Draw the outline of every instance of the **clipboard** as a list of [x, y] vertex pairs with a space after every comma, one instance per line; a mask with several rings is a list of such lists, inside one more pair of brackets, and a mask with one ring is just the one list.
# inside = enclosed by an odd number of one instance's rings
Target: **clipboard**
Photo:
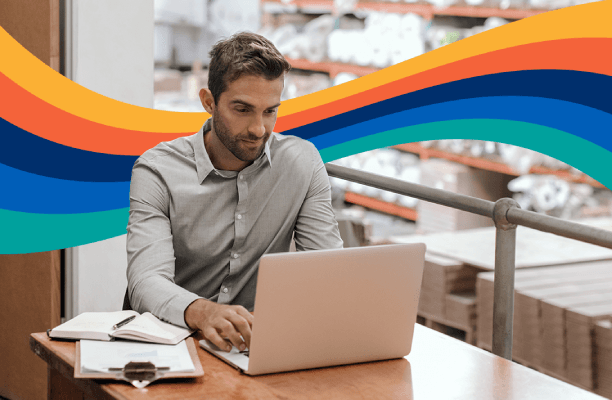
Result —
[[105, 379], [124, 380], [139, 388], [143, 388], [150, 383], [159, 379], [172, 378], [192, 378], [204, 376], [204, 373], [197, 352], [193, 337], [185, 338], [188, 351], [194, 366], [195, 370], [191, 372], [165, 372], [163, 368], [158, 368], [151, 363], [129, 363], [122, 369], [118, 369], [114, 371], [90, 373], [81, 373], [81, 366], [80, 341], [76, 342], [76, 358], [74, 370], [74, 377], [82, 379]]

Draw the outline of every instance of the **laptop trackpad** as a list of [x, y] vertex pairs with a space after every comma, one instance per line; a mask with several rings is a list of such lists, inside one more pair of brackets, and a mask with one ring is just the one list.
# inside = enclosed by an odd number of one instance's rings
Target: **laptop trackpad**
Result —
[[207, 340], [200, 340], [199, 342], [200, 346], [212, 354], [228, 363], [237, 368], [245, 372], [248, 370], [249, 358], [249, 354], [248, 350], [243, 352], [239, 351], [234, 345], [230, 352], [222, 351], [215, 345], [211, 342]]

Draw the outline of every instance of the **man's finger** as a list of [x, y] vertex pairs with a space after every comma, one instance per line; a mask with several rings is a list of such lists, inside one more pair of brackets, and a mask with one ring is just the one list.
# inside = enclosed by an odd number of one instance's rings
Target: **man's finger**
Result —
[[216, 329], [211, 327], [207, 327], [203, 332], [205, 338], [211, 342], [221, 350], [229, 352], [232, 348], [230, 344], [220, 336]]
[[228, 317], [230, 321], [242, 337], [247, 347], [250, 347], [251, 335], [251, 326], [247, 320], [241, 315], [237, 314], [233, 314]]
[[238, 306], [236, 309], [237, 314], [238, 314], [243, 317], [247, 320], [251, 328], [252, 328], [252, 326], [254, 319], [253, 315], [246, 310], [247, 309], [241, 306]]
[[[245, 349], [245, 344], [242, 338], [240, 333], [232, 320], [230, 319], [238, 316], [234, 313], [230, 313], [225, 317], [228, 318], [223, 320], [218, 324], [217, 329], [221, 331], [221, 334], [227, 338], [234, 346], [241, 350], [241, 351]], [[243, 323], [246, 324], [246, 321]]]
[[241, 351], [246, 350], [246, 344], [243, 340], [242, 336], [238, 332], [234, 330], [233, 332], [228, 335], [228, 339], [230, 340], [233, 345]]

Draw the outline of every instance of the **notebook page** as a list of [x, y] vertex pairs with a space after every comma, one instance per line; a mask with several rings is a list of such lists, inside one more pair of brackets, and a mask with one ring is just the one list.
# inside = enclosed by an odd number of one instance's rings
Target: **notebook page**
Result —
[[53, 329], [55, 330], [65, 332], [93, 332], [112, 333], [112, 326], [133, 315], [140, 315], [134, 311], [119, 311], [117, 312], [85, 312]]
[[186, 337], [191, 333], [187, 329], [163, 322], [148, 312], [147, 312], [134, 320], [123, 327], [118, 329], [114, 332], [114, 336], [119, 337], [128, 338], [129, 335], [157, 338], [172, 340], [178, 337]]

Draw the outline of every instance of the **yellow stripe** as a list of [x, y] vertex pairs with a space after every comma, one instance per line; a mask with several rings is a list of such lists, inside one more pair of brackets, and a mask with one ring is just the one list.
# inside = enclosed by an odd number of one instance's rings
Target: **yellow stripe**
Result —
[[52, 69], [30, 53], [11, 37], [5, 30], [0, 27], [0, 46], [2, 53], [0, 60], [0, 71], [13, 81], [26, 90], [44, 101], [71, 114], [105, 125], [126, 129], [150, 132], [193, 132], [198, 130], [208, 114], [204, 113], [192, 113], [162, 111], [128, 104], [102, 95], [88, 89], [68, 79]]
[[[279, 116], [288, 115], [350, 96], [378, 86], [446, 64], [470, 57], [500, 49], [549, 40], [572, 38], [612, 38], [612, 29], [608, 19], [612, 12], [612, 0], [607, 0], [562, 9], [541, 14], [500, 27], [448, 45], [423, 55], [339, 86], [284, 102], [279, 111]], [[26, 90], [43, 100], [67, 112], [105, 125], [127, 129], [156, 132], [191, 132], [197, 130], [205, 116], [201, 113], [181, 113], [156, 110], [130, 105], [93, 92], [71, 81], [52, 70], [17, 43], [4, 29], [0, 28], [0, 46], [2, 53], [0, 60], [0, 71]]]
[[612, 38], [612, 25], [609, 20], [612, 10], [612, 0], [598, 2], [570, 7], [540, 14], [499, 27], [459, 41], [398, 64], [347, 83], [305, 96], [283, 102], [283, 115], [290, 114], [319, 105], [334, 101], [446, 64], [493, 51], [525, 44], [568, 38]]

